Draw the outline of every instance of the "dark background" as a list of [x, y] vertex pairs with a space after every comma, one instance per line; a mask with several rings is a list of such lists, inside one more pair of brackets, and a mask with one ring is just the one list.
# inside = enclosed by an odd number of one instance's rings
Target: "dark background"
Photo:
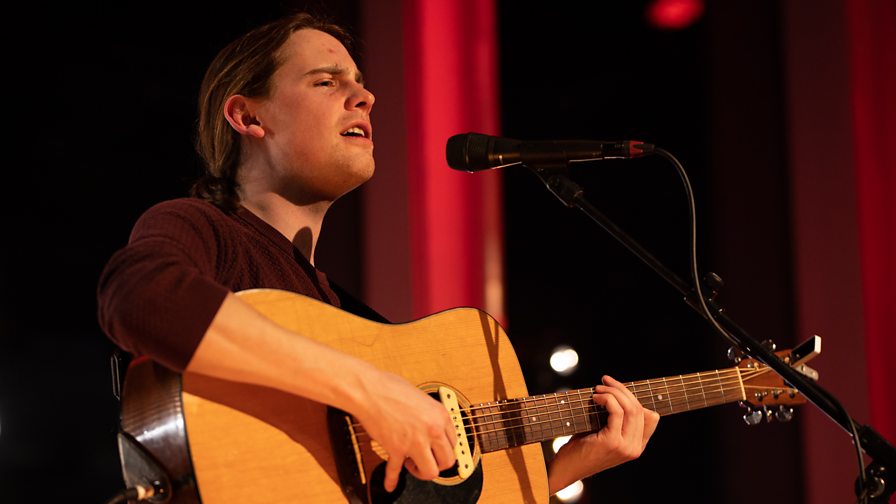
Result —
[[[104, 262], [124, 243], [137, 216], [156, 201], [183, 195], [199, 169], [192, 147], [196, 91], [206, 65], [221, 46], [248, 28], [283, 13], [302, 2], [255, 2], [238, 10], [213, 4], [81, 5], [71, 7], [20, 6], [7, 14], [11, 30], [4, 35], [8, 142], [0, 282], [0, 489], [4, 502], [102, 502], [122, 486], [115, 443], [116, 413], [108, 362], [113, 348], [96, 324], [95, 287]], [[720, 301], [758, 339], [773, 338], [781, 347], [804, 339], [792, 333], [787, 183], [778, 2], [709, 2], [701, 20], [683, 31], [653, 29], [644, 19], [645, 1], [551, 3], [550, 8], [498, 1], [503, 135], [520, 138], [645, 139], [666, 149], [682, 160], [696, 190], [701, 271], [717, 271], [728, 282]], [[727, 367], [726, 345], [659, 277], [582, 214], [562, 206], [529, 172], [505, 171], [508, 325], [532, 393], [592, 385], [605, 372], [625, 381]], [[590, 478], [584, 502], [650, 502], [668, 498], [698, 502], [746, 502], [758, 496], [745, 488], [761, 480], [765, 502], [800, 502], [797, 422], [745, 427], [736, 405], [666, 417], [643, 458]], [[592, 202], [680, 276], [688, 280], [687, 208], [681, 182], [670, 164], [657, 158], [577, 167], [571, 171]], [[321, 267], [355, 294], [363, 294], [359, 251], [356, 227], [362, 190], [337, 203], [319, 253]], [[580, 351], [580, 371], [562, 380], [546, 364], [551, 348], [565, 342]], [[354, 1], [312, 4], [351, 29], [360, 25]]]

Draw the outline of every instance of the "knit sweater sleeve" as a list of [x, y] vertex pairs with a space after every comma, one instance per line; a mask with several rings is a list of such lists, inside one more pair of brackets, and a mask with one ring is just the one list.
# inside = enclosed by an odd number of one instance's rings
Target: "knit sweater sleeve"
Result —
[[134, 226], [128, 244], [112, 256], [101, 274], [98, 287], [98, 319], [103, 330], [119, 347], [136, 355], [145, 355], [176, 371], [184, 370], [221, 305], [229, 289], [216, 280], [217, 272], [227, 259], [222, 255], [227, 249], [228, 234], [222, 231], [222, 223], [226, 219], [220, 211], [203, 202], [184, 199], [160, 203], [143, 214]]

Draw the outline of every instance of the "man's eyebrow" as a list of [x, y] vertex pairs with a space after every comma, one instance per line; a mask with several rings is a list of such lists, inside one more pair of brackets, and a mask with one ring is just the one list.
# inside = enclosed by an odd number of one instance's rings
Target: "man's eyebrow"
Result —
[[[324, 73], [335, 75], [342, 75], [351, 71], [346, 68], [337, 66], [324, 66], [315, 68], [306, 72], [306, 76]], [[358, 69], [354, 73], [356, 82], [363, 85], [364, 83], [364, 79], [362, 74]]]

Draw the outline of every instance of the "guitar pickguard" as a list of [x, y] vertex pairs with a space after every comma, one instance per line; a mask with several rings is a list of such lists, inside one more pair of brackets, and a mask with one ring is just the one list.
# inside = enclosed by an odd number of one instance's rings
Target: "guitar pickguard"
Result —
[[385, 467], [385, 462], [377, 466], [372, 473], [369, 486], [370, 504], [422, 504], [426, 503], [447, 504], [473, 504], [477, 502], [481, 493], [483, 481], [482, 465], [478, 465], [471, 475], [461, 483], [455, 485], [447, 486], [431, 481], [421, 481], [409, 473], [406, 469], [402, 469], [396, 489], [390, 493], [385, 491], [384, 487]]

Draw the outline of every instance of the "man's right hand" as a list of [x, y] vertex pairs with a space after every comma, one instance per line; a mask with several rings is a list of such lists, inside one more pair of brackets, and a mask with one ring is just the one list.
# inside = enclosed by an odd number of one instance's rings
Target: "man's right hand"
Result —
[[391, 373], [375, 370], [363, 383], [365, 397], [364, 406], [355, 415], [373, 439], [380, 443], [389, 455], [386, 467], [384, 487], [390, 492], [396, 488], [402, 464], [417, 478], [423, 480], [432, 480], [443, 470], [450, 468], [456, 460], [453, 448], [456, 442], [456, 434], [448, 413], [443, 405], [399, 376]]

